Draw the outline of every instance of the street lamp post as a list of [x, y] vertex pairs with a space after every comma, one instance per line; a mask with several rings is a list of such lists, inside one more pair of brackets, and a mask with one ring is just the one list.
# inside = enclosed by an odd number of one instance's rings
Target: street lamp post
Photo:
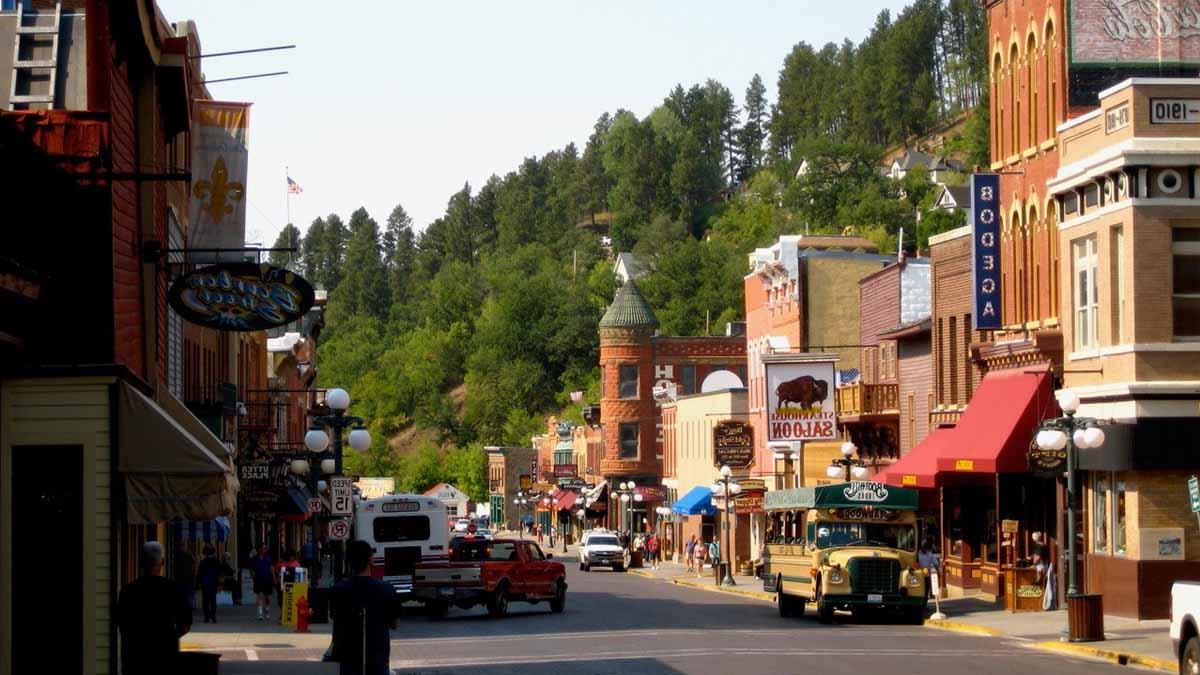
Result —
[[853, 442], [847, 441], [842, 444], [841, 449], [842, 459], [835, 459], [827, 469], [827, 476], [833, 479], [843, 478], [847, 482], [856, 479], [860, 480], [866, 477], [868, 471], [865, 463], [860, 459], [851, 459], [858, 449]]
[[1104, 433], [1094, 418], [1076, 417], [1080, 402], [1078, 397], [1073, 391], [1059, 392], [1058, 403], [1065, 416], [1044, 421], [1035, 437], [1036, 443], [1041, 450], [1066, 450], [1067, 515], [1068, 597], [1079, 595], [1076, 549], [1077, 470], [1078, 463], [1077, 450], [1097, 448], [1104, 443]]
[[713, 487], [713, 492], [724, 496], [725, 506], [725, 517], [723, 525], [726, 547], [729, 559], [726, 563], [726, 574], [721, 583], [727, 586], [732, 586], [736, 585], [732, 572], [735, 557], [731, 542], [731, 530], [730, 525], [734, 512], [733, 503], [734, 499], [741, 491], [741, 486], [732, 480], [732, 470], [727, 464], [720, 468], [721, 477]]
[[519, 539], [523, 539], [524, 526], [523, 517], [523, 513], [528, 507], [528, 495], [523, 491], [518, 491], [513, 501], [514, 507], [516, 508], [518, 517], [518, 527]]
[[[350, 396], [344, 389], [336, 388], [327, 391], [325, 401], [333, 413], [329, 415], [315, 415], [312, 419], [312, 426], [305, 435], [304, 440], [305, 447], [312, 453], [320, 458], [319, 467], [320, 474], [338, 476], [342, 475], [343, 461], [343, 431], [347, 428], [351, 428], [348, 438], [349, 445], [356, 451], [364, 451], [371, 446], [371, 437], [361, 418], [345, 414], [350, 405]], [[317, 545], [318, 519], [314, 516], [312, 520], [312, 538], [314, 559], [318, 556]], [[319, 487], [318, 472], [310, 472], [310, 484], [315, 488]], [[333, 452], [331, 456], [326, 452], [331, 443], [330, 435], [324, 430], [327, 426], [332, 432], [332, 440]], [[293, 471], [297, 470], [297, 463], [293, 461]], [[319, 488], [315, 492], [319, 497]], [[336, 567], [340, 573], [340, 564]]]

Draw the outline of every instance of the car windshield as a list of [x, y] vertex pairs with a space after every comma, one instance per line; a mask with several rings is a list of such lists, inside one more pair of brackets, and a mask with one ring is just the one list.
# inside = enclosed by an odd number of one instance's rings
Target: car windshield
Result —
[[615, 536], [607, 535], [601, 536], [593, 536], [588, 539], [588, 545], [591, 546], [595, 545], [618, 546], [620, 545], [618, 540]]
[[514, 543], [502, 542], [494, 544], [489, 541], [464, 541], [455, 552], [454, 559], [462, 561], [482, 561], [487, 560], [496, 561], [518, 560]]
[[916, 547], [916, 537], [915, 528], [911, 525], [882, 524], [878, 523], [853, 523], [823, 522], [817, 524], [817, 544], [820, 549], [841, 546], [880, 546], [913, 551]]

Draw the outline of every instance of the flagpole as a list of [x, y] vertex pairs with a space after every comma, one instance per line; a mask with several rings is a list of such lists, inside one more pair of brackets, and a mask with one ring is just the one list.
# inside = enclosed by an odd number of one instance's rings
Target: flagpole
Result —
[[291, 224], [290, 207], [291, 190], [288, 181], [290, 178], [290, 169], [285, 165], [285, 192], [286, 214], [286, 224]]

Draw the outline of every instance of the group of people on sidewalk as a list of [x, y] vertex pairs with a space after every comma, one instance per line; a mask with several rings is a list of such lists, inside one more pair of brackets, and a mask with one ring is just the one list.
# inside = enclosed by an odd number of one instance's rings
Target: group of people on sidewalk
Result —
[[684, 557], [687, 564], [687, 571], [696, 573], [698, 577], [702, 575], [705, 564], [709, 564], [712, 569], [717, 569], [720, 564], [720, 546], [715, 538], [706, 543], [693, 534], [686, 543], [684, 549]]

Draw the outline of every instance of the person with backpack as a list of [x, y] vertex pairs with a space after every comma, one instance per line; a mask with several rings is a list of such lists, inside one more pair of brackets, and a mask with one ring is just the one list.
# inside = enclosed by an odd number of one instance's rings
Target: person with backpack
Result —
[[720, 548], [717, 537], [715, 535], [708, 545], [708, 556], [710, 560], [711, 568], [719, 584], [721, 579], [720, 574], [720, 565], [721, 559]]
[[657, 570], [659, 567], [658, 559], [660, 544], [657, 534], [651, 533], [646, 541], [646, 550], [648, 559], [652, 569]]

